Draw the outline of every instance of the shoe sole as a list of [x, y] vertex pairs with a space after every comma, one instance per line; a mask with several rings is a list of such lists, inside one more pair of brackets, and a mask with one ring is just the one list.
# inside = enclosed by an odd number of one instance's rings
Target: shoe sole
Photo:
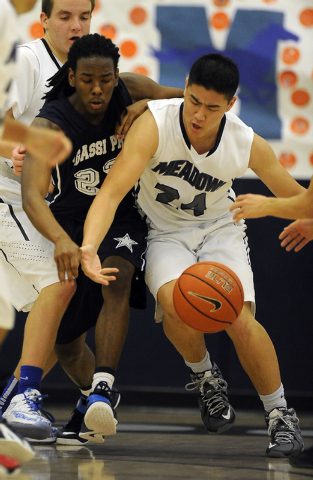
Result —
[[31, 438], [37, 440], [44, 440], [50, 437], [51, 431], [51, 426], [37, 426], [30, 424], [25, 424], [16, 422], [10, 422], [10, 424], [18, 434], [26, 438]]
[[70, 438], [58, 437], [56, 441], [57, 445], [74, 446], [82, 446], [88, 443], [90, 442], [88, 441], [90, 440], [79, 437], [79, 439], [75, 438]]
[[1, 454], [12, 457], [22, 463], [29, 461], [35, 456], [35, 452], [33, 450], [30, 446], [25, 445], [24, 441], [20, 440], [17, 441], [5, 439], [0, 438], [0, 448]]
[[[110, 405], [104, 402], [100, 401], [91, 404], [88, 408], [85, 415], [84, 420], [86, 427], [94, 433], [97, 433], [101, 435], [108, 436], [116, 434], [116, 426], [118, 422], [114, 417], [113, 411]], [[80, 433], [80, 437], [85, 438], [81, 435]]]

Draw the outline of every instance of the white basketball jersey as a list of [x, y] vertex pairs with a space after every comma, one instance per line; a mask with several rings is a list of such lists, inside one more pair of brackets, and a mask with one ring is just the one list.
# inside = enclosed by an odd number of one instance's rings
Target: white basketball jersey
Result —
[[61, 64], [46, 47], [44, 43], [40, 38], [31, 42], [19, 46], [17, 50], [17, 75], [15, 80], [12, 85], [10, 107], [12, 107], [15, 119], [24, 123], [30, 125], [39, 112], [43, 105], [44, 101], [42, 98], [44, 93], [48, 92], [47, 84], [48, 79], [52, 77], [58, 70]]
[[16, 53], [16, 48], [18, 43], [17, 30], [17, 20], [16, 13], [11, 3], [7, 0], [0, 0], [0, 68], [1, 72], [0, 79], [0, 123], [1, 125], [8, 107], [8, 94], [10, 85], [15, 73], [16, 67], [15, 59]]
[[183, 99], [154, 100], [147, 104], [158, 126], [159, 136], [159, 143], [156, 153], [149, 162], [140, 180], [140, 186], [138, 194], [138, 202], [141, 209], [147, 216], [151, 227], [163, 231], [176, 230], [182, 226], [187, 227], [198, 226], [202, 223], [215, 220], [229, 214], [229, 208], [235, 196], [231, 187], [234, 178], [242, 176], [248, 168], [251, 147], [253, 139], [253, 130], [242, 122], [237, 116], [229, 112], [224, 116], [214, 148], [207, 153], [199, 155], [191, 145], [185, 131], [182, 119]]

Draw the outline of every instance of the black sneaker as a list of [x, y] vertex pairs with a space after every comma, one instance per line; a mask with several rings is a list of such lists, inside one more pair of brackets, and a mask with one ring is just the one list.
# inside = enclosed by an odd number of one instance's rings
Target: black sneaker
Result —
[[201, 373], [195, 373], [191, 371], [190, 375], [191, 377], [192, 383], [186, 385], [186, 390], [191, 390], [198, 389], [199, 393], [198, 398], [198, 402], [201, 413], [202, 421], [209, 432], [217, 434], [227, 430], [232, 427], [235, 421], [236, 415], [234, 410], [230, 404], [227, 395], [227, 383], [223, 378], [221, 372], [214, 362], [212, 369]]
[[268, 429], [268, 433], [271, 438], [270, 444], [266, 451], [267, 455], [271, 457], [288, 457], [291, 455], [301, 452], [304, 446], [299, 425], [299, 421], [297, 417], [294, 409], [280, 408], [276, 408], [265, 415], [265, 418]]
[[100, 435], [112, 435], [116, 433], [117, 417], [114, 408], [116, 408], [120, 400], [120, 393], [115, 389], [110, 389], [106, 381], [102, 381], [98, 383], [96, 387], [90, 395], [87, 404], [87, 410], [85, 414], [84, 422], [87, 428], [88, 429], [95, 434]]
[[85, 413], [87, 409], [87, 398], [82, 394], [75, 408], [72, 412], [69, 420], [59, 433], [57, 440], [57, 445], [72, 445], [77, 446], [86, 444], [90, 440], [79, 437], [79, 435], [83, 422]]
[[293, 467], [298, 468], [304, 468], [313, 469], [313, 446], [309, 448], [308, 448], [296, 455], [293, 455], [289, 457], [289, 462]]

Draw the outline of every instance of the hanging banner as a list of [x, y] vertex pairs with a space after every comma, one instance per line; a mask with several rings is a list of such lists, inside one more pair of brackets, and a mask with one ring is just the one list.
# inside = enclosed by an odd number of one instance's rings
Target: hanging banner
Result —
[[[241, 119], [252, 127], [256, 133], [268, 140], [280, 161], [296, 179], [310, 179], [313, 172], [313, 0], [209, 0], [205, 1], [129, 0], [98, 0], [93, 15], [91, 33], [97, 32], [111, 38], [120, 48], [120, 71], [130, 71], [147, 75], [164, 85], [183, 87], [191, 65], [196, 58], [205, 53], [218, 52], [230, 57], [238, 64], [240, 71], [240, 85], [237, 101], [233, 110]], [[20, 17], [20, 27], [21, 43], [44, 35], [39, 20], [41, 1], [33, 11]], [[245, 177], [254, 177], [253, 172], [248, 171]]]

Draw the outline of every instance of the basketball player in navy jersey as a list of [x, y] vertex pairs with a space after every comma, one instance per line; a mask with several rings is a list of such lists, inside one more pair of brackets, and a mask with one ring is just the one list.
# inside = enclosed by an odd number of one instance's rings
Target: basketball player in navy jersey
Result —
[[275, 349], [266, 331], [254, 318], [255, 295], [244, 221], [236, 225], [228, 208], [236, 200], [232, 187], [233, 179], [244, 174], [249, 166], [277, 196], [289, 197], [305, 191], [278, 162], [269, 144], [231, 112], [239, 82], [238, 67], [232, 60], [216, 53], [201, 56], [192, 66], [185, 86], [184, 99], [161, 100], [148, 103], [149, 108], [131, 127], [121, 151], [92, 205], [85, 222], [82, 252], [82, 268], [89, 277], [101, 283], [101, 271], [95, 252], [109, 229], [119, 203], [129, 189], [140, 179], [138, 203], [147, 219], [149, 229], [147, 255], [146, 282], [157, 303], [156, 320], [163, 321], [164, 332], [180, 354], [191, 371], [191, 382], [187, 388], [198, 390], [202, 421], [210, 433], [219, 433], [232, 426], [235, 420], [235, 413], [227, 398], [227, 384], [216, 364], [212, 361], [206, 348], [204, 335], [185, 324], [176, 313], [173, 303], [173, 290], [177, 279], [186, 268], [200, 261], [216, 261], [229, 267], [240, 277], [246, 299], [241, 314], [227, 332], [233, 342], [240, 361], [255, 387], [264, 406], [266, 423], [271, 440], [266, 452], [271, 457], [289, 456], [302, 450], [303, 442], [295, 410], [287, 407]]
[[[69, 51], [68, 62], [52, 79], [53, 87], [46, 96], [46, 102], [33, 125], [63, 131], [73, 142], [73, 151], [69, 158], [54, 171], [30, 156], [26, 157], [22, 172], [22, 186], [23, 206], [33, 224], [41, 234], [56, 245], [54, 257], [58, 266], [61, 280], [64, 280], [64, 258], [67, 252], [57, 244], [60, 238], [73, 241], [73, 245], [80, 245], [83, 237], [83, 224], [89, 208], [116, 157], [122, 148], [123, 140], [115, 136], [115, 128], [125, 110], [132, 102], [143, 99], [182, 96], [182, 89], [163, 87], [144, 76], [133, 74], [119, 74], [117, 66], [119, 57], [118, 48], [107, 38], [95, 34], [85, 36], [75, 42]], [[81, 274], [76, 278], [77, 290], [61, 322], [55, 348], [62, 367], [83, 391], [91, 390], [84, 421], [94, 440], [103, 441], [102, 435], [115, 434], [117, 420], [113, 409], [119, 401], [119, 395], [113, 387], [116, 369], [127, 331], [129, 319], [129, 305], [134, 291], [143, 284], [147, 227], [134, 205], [134, 192], [130, 191], [125, 196], [116, 214], [110, 233], [101, 245], [99, 252], [103, 267], [110, 268], [117, 267], [116, 280], [106, 289]], [[95, 325], [96, 361], [85, 343], [86, 331]], [[55, 185], [52, 201], [49, 208], [44, 199], [51, 174]], [[64, 444], [76, 433], [70, 430], [75, 418], [57, 441]], [[81, 422], [82, 410], [74, 412]]]

